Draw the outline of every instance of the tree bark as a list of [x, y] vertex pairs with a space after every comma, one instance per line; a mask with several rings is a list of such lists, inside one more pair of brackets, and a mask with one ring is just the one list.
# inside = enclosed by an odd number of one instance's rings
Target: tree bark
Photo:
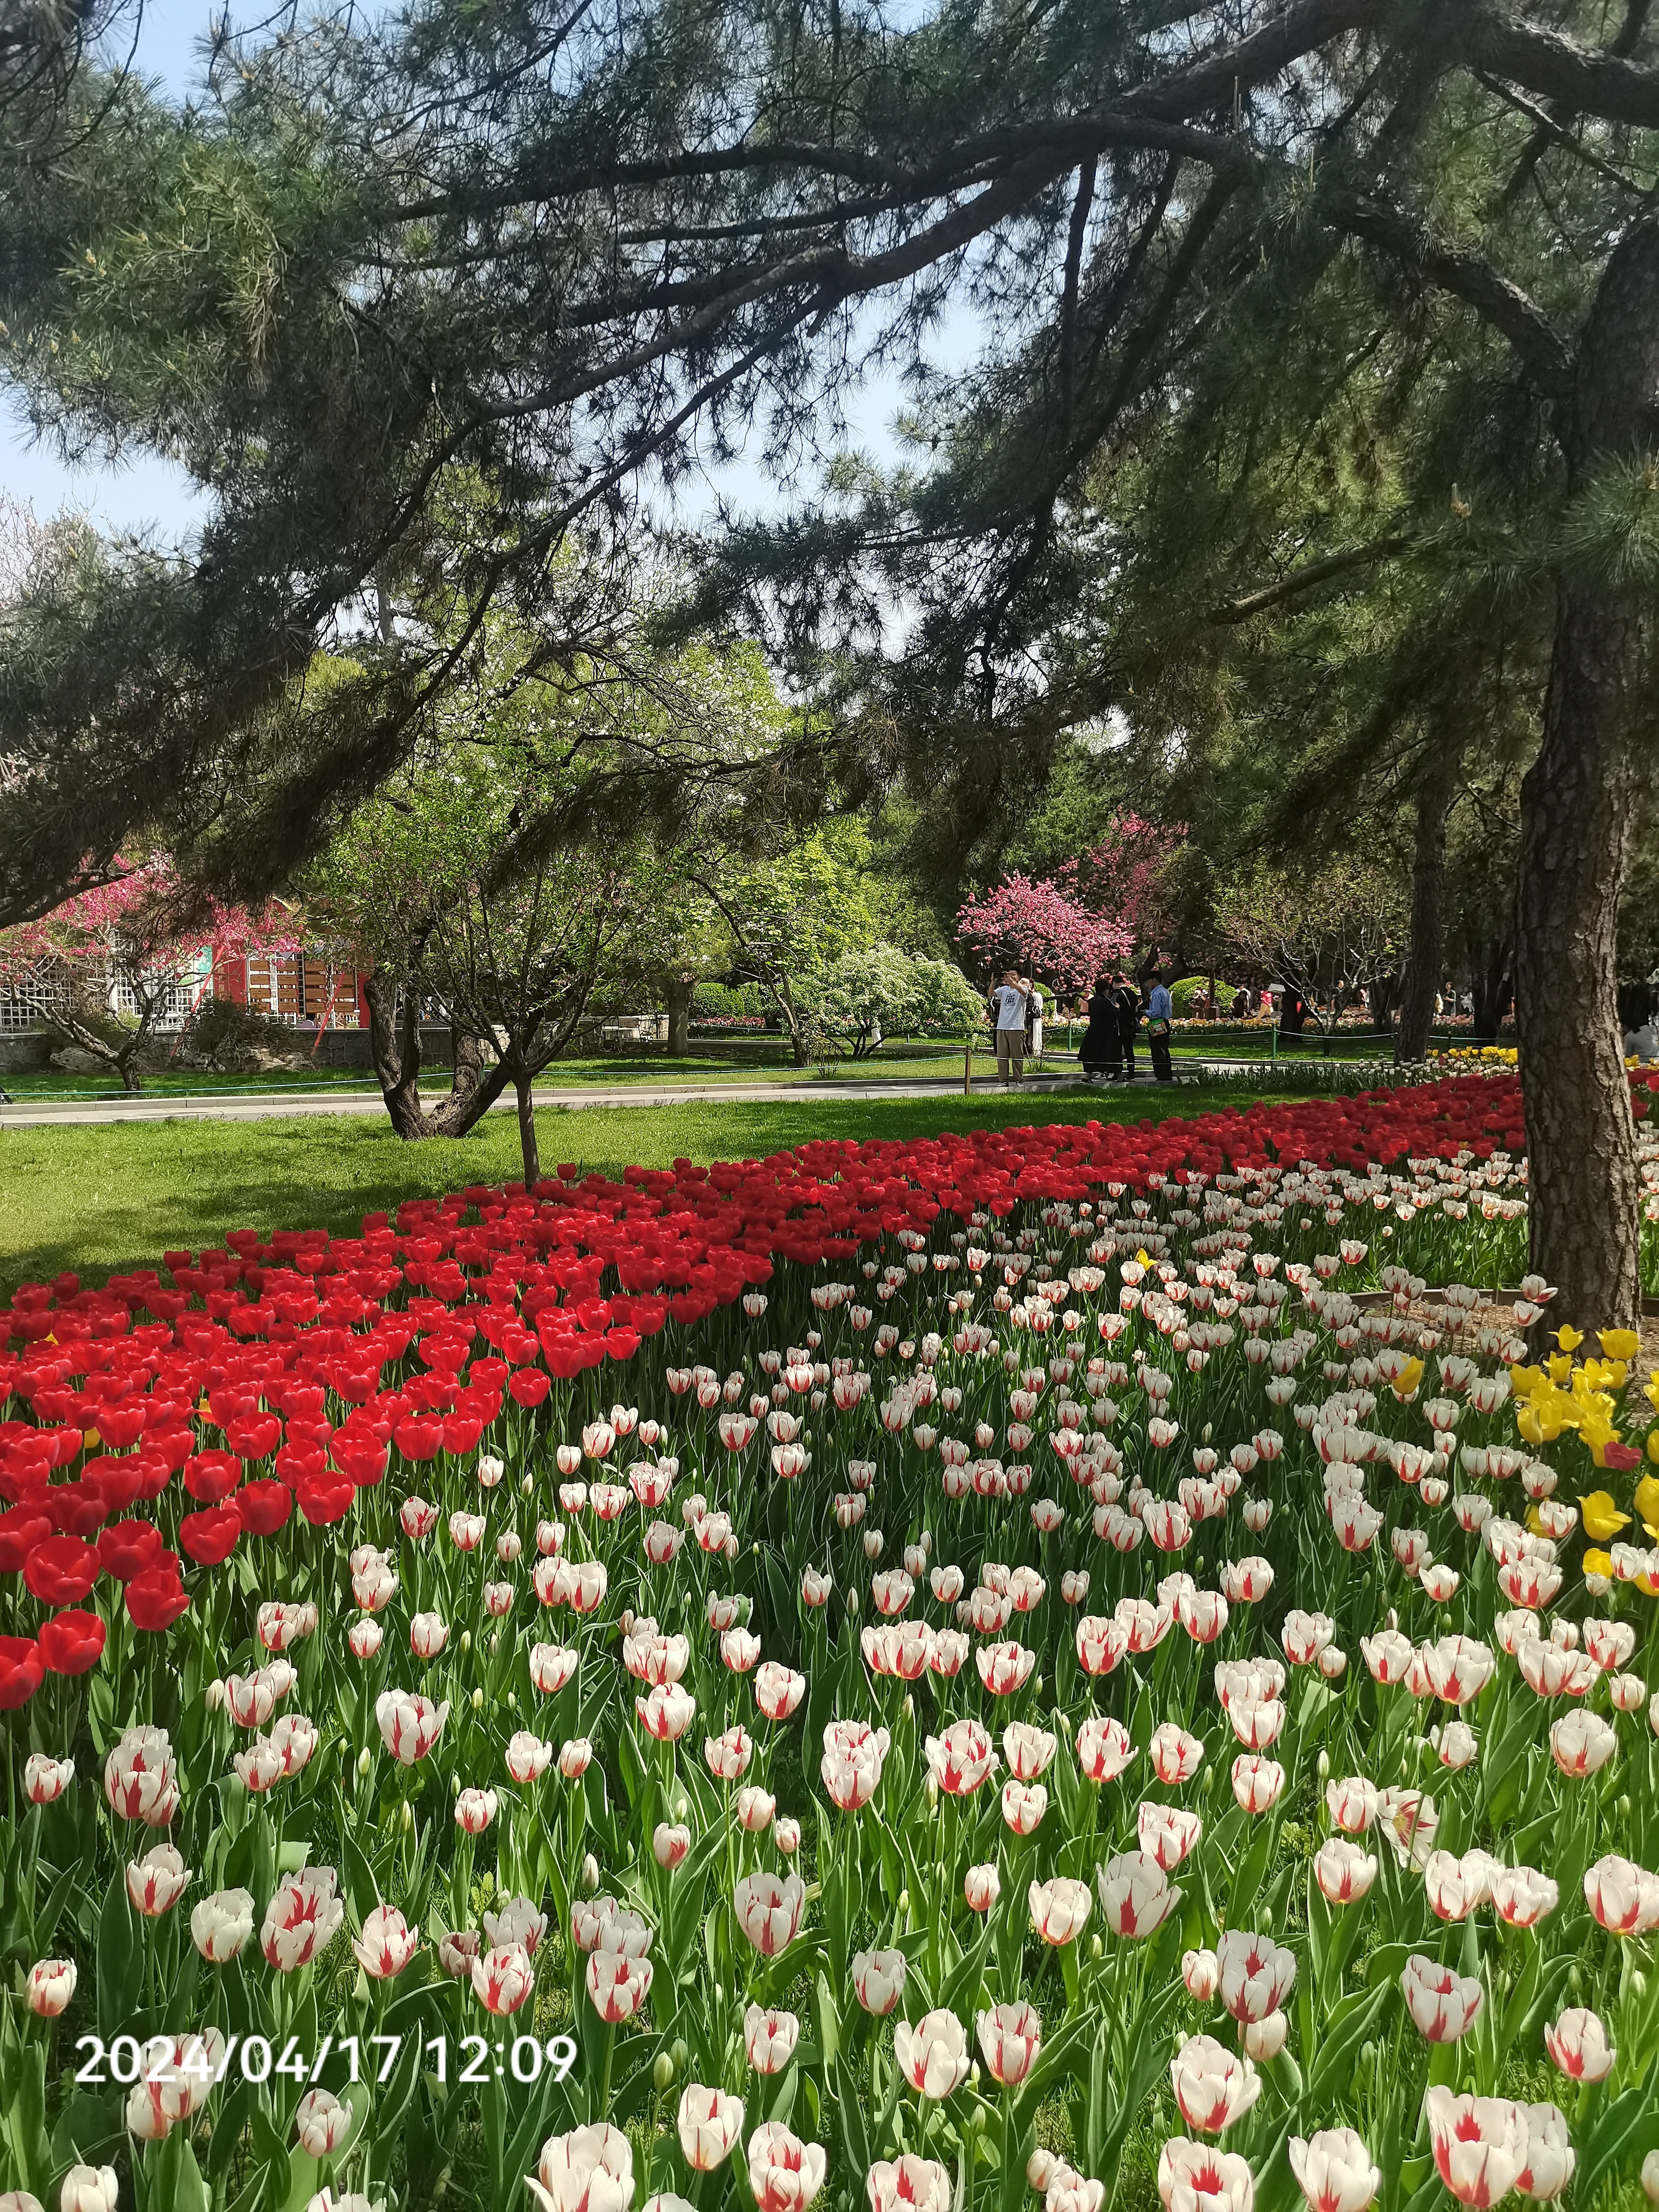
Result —
[[1402, 980], [1400, 1018], [1396, 1030], [1394, 1057], [1396, 1066], [1426, 1060], [1443, 953], [1443, 904], [1446, 826], [1462, 760], [1463, 744], [1434, 741], [1418, 782], [1409, 955]]
[[514, 1079], [523, 1165], [524, 1183], [526, 1193], [532, 1193], [540, 1178], [538, 1140], [533, 1114], [532, 1079], [528, 1075], [515, 1075]]
[[[1522, 786], [1515, 988], [1530, 1183], [1529, 1237], [1532, 1267], [1558, 1290], [1550, 1316], [1588, 1328], [1635, 1326], [1639, 1316], [1638, 1164], [1616, 1007], [1616, 926], [1637, 780], [1636, 748], [1648, 719], [1653, 620], [1638, 590], [1570, 574], [1562, 578], [1540, 749]], [[1629, 230], [1609, 260], [1582, 341], [1575, 381], [1560, 426], [1571, 495], [1607, 462], [1639, 463], [1659, 430], [1659, 218], [1650, 213]]]
[[370, 1015], [370, 1048], [372, 1062], [392, 1127], [403, 1141], [418, 1141], [427, 1134], [419, 1093], [422, 1051], [418, 995], [386, 969], [378, 968], [366, 978], [364, 992]]
[[667, 1022], [666, 1054], [671, 1057], [689, 1057], [690, 1046], [690, 1017], [696, 986], [694, 978], [670, 972], [665, 978], [664, 987]]
[[501, 1063], [485, 1070], [481, 1040], [475, 1035], [453, 1028], [453, 1061], [450, 1094], [436, 1109], [423, 1110], [419, 1090], [422, 1058], [419, 993], [383, 970], [375, 970], [366, 979], [365, 994], [369, 1010], [371, 1059], [394, 1132], [405, 1143], [465, 1134], [500, 1097], [508, 1077]]

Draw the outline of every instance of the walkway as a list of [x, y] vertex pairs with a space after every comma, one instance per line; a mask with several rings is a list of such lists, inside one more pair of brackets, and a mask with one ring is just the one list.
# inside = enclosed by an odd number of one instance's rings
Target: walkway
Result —
[[[386, 1111], [378, 1091], [330, 1089], [225, 1094], [177, 1094], [88, 1099], [34, 1097], [0, 1105], [0, 1127], [188, 1121], [252, 1121], [299, 1115], [380, 1115]], [[962, 1095], [960, 1077], [876, 1079], [811, 1079], [769, 1083], [736, 1082], [654, 1085], [645, 1083], [562, 1089], [537, 1085], [532, 1095], [538, 1109], [659, 1106], [694, 1103], [892, 1099]], [[1023, 1089], [1032, 1095], [1084, 1088], [1077, 1074], [1068, 1072], [1029, 1077]], [[994, 1077], [975, 1076], [974, 1097], [1004, 1096]], [[516, 1110], [510, 1091], [489, 1110]], [[1150, 1073], [1136, 1076], [1135, 1088], [1152, 1088]]]

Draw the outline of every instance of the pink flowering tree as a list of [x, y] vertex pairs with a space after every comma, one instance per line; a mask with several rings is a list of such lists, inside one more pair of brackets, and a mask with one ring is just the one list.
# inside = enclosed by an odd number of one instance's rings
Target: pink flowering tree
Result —
[[1186, 835], [1185, 824], [1159, 825], [1129, 810], [1114, 817], [1103, 840], [1079, 862], [1070, 863], [1056, 872], [1056, 878], [1091, 911], [1115, 915], [1140, 947], [1154, 946], [1170, 936], [1175, 924], [1176, 861]]
[[1033, 974], [1064, 994], [1085, 989], [1098, 975], [1127, 959], [1133, 946], [1133, 933], [1115, 917], [1092, 910], [1079, 897], [1064, 869], [1053, 878], [1034, 879], [1017, 872], [988, 891], [970, 896], [956, 915], [957, 936], [975, 957], [997, 974], [1011, 966]]
[[112, 879], [72, 898], [38, 920], [0, 932], [0, 987], [44, 979], [57, 984], [46, 1019], [55, 1034], [111, 1067], [128, 1091], [140, 1091], [143, 1057], [176, 993], [198, 983], [202, 992], [210, 989], [212, 972], [222, 960], [293, 951], [297, 944], [291, 915], [276, 908], [259, 915], [187, 898], [170, 863], [163, 857], [136, 865], [119, 860]]

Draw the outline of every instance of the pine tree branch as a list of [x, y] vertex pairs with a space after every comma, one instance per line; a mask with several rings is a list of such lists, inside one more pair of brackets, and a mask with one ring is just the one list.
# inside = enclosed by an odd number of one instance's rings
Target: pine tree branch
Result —
[[[1482, 0], [1471, 11], [1463, 48], [1472, 65], [1506, 78], [1565, 111], [1645, 127], [1659, 127], [1659, 72], [1637, 65], [1615, 47], [1600, 52], [1556, 32], [1516, 20], [1492, 0]], [[1641, 21], [1637, 19], [1634, 33], [1639, 37]]]
[[1209, 618], [1212, 623], [1231, 624], [1244, 622], [1281, 604], [1297, 595], [1361, 567], [1391, 559], [1409, 550], [1413, 541], [1405, 536], [1395, 535], [1302, 564], [1276, 581], [1220, 605], [1212, 611]]
[[1535, 389], [1553, 404], [1565, 401], [1575, 374], [1573, 349], [1529, 295], [1481, 256], [1443, 237], [1420, 219], [1370, 194], [1330, 187], [1321, 194], [1321, 210], [1339, 227], [1378, 247], [1443, 289], [1467, 301], [1484, 320], [1508, 339]]

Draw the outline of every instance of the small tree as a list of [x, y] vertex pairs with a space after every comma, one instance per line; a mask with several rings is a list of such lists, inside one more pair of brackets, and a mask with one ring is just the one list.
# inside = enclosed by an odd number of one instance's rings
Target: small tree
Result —
[[1327, 998], [1333, 1025], [1340, 1010], [1398, 964], [1399, 950], [1408, 922], [1408, 896], [1398, 875], [1380, 866], [1354, 861], [1315, 872], [1294, 873], [1262, 867], [1224, 889], [1216, 905], [1217, 927], [1243, 959], [1276, 981], [1295, 988], [1311, 1006]]
[[988, 891], [970, 896], [956, 915], [956, 934], [985, 967], [995, 974], [1008, 967], [1030, 970], [1060, 991], [1078, 991], [1132, 954], [1135, 933], [1117, 918], [1091, 910], [1076, 891], [1077, 863], [1069, 863], [1053, 878], [1034, 880], [1017, 872]]
[[1176, 923], [1176, 866], [1186, 835], [1185, 825], [1156, 824], [1131, 810], [1114, 816], [1103, 840], [1079, 862], [1068, 863], [1055, 873], [1062, 886], [1075, 885], [1079, 902], [1092, 912], [1115, 917], [1139, 947], [1153, 948], [1167, 940]]
[[694, 878], [728, 927], [736, 947], [736, 967], [758, 983], [776, 1011], [798, 1065], [806, 1065], [812, 1049], [811, 1010], [825, 978], [844, 956], [866, 952], [880, 938], [880, 925], [868, 878], [869, 843], [862, 823], [836, 821], [799, 839], [775, 857], [747, 862], [719, 855], [698, 863]]
[[[494, 747], [442, 749], [362, 809], [316, 877], [316, 899], [370, 968], [368, 983], [373, 1062], [394, 1128], [406, 1139], [465, 1134], [511, 1085], [516, 1095], [526, 1187], [540, 1177], [532, 1097], [533, 1080], [568, 1044], [602, 989], [644, 969], [655, 946], [649, 923], [672, 894], [647, 840], [590, 841], [524, 855], [514, 845], [518, 811], [549, 799], [548, 777], [504, 742]], [[457, 1042], [450, 1097], [432, 1112], [421, 1106], [419, 1026], [423, 1006], [434, 1001], [447, 1012]]]
[[46, 1017], [53, 1035], [110, 1067], [130, 1093], [141, 1091], [143, 1058], [177, 994], [191, 987], [210, 989], [212, 972], [222, 961], [295, 949], [293, 917], [275, 908], [259, 915], [193, 898], [165, 857], [135, 865], [120, 861], [110, 883], [80, 894], [39, 920], [0, 933], [0, 982], [21, 982], [47, 969], [61, 976], [66, 988]]
[[985, 1011], [980, 996], [958, 969], [945, 962], [914, 957], [890, 945], [879, 943], [861, 952], [842, 956], [821, 978], [811, 994], [810, 1013], [824, 1042], [859, 1060], [868, 1056], [887, 1036], [940, 1030], [958, 1036], [982, 1023]]

